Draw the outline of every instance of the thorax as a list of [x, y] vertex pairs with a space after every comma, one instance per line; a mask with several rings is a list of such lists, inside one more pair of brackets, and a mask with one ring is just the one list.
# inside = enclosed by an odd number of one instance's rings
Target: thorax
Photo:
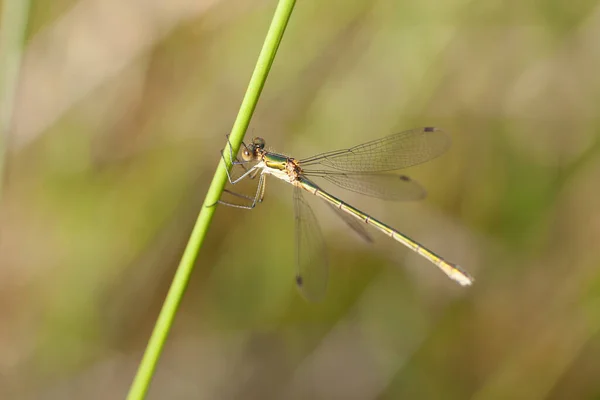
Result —
[[291, 183], [295, 182], [302, 171], [296, 159], [283, 155], [269, 152], [264, 154], [262, 157], [261, 163], [263, 163], [263, 173], [272, 175], [278, 178]]

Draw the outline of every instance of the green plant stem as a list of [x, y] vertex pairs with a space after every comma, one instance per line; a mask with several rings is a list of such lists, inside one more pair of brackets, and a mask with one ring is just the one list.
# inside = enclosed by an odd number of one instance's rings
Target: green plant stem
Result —
[[[213, 178], [203, 205], [161, 310], [135, 377], [129, 391], [127, 400], [137, 400], [145, 397], [159, 358], [191, 274], [196, 259], [215, 211], [215, 204], [220, 197], [227, 179], [226, 171], [231, 165], [231, 160], [226, 161], [222, 158]], [[224, 151], [225, 156], [229, 154], [229, 145], [233, 154], [237, 154], [247, 128], [270, 69], [279, 45], [295, 4], [295, 0], [280, 0], [276, 10], [248, 87]]]
[[15, 97], [19, 74], [24, 38], [26, 30], [29, 10], [29, 0], [5, 0], [3, 4], [1, 21], [0, 22], [0, 200], [2, 196], [2, 192], [8, 148], [8, 136], [11, 123]]

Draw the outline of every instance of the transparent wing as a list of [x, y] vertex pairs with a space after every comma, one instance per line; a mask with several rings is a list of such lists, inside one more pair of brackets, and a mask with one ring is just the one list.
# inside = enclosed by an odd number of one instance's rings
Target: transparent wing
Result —
[[295, 187], [293, 191], [294, 203], [296, 238], [296, 259], [297, 271], [296, 280], [298, 288], [302, 295], [309, 301], [317, 301], [323, 298], [326, 291], [328, 279], [328, 262], [323, 237], [316, 218], [312, 210], [302, 194], [302, 189]]
[[356, 233], [365, 241], [371, 243], [374, 241], [366, 229], [366, 224], [363, 222], [334, 206], [328, 203], [327, 203], [336, 214]]
[[381, 172], [401, 169], [428, 161], [444, 153], [450, 145], [450, 139], [442, 130], [431, 127], [425, 127], [402, 132], [349, 148], [320, 154], [300, 161], [302, 167], [319, 164], [344, 171], [353, 172]]
[[330, 171], [304, 171], [304, 175], [311, 177], [320, 177], [344, 189], [365, 195], [385, 200], [396, 201], [409, 201], [423, 199], [426, 195], [426, 191], [418, 183], [407, 176], [403, 175], [385, 174], [349, 174]]

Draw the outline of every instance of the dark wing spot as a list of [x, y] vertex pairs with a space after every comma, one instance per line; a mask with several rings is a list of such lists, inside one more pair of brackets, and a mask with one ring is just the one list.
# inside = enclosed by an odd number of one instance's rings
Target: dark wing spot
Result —
[[400, 180], [405, 181], [409, 181], [412, 179], [405, 175], [401, 175], [399, 176]]
[[424, 132], [432, 132], [436, 130], [436, 128], [432, 127], [425, 127], [424, 130]]
[[300, 287], [304, 286], [303, 285], [303, 280], [302, 276], [298, 275], [296, 277], [296, 284]]

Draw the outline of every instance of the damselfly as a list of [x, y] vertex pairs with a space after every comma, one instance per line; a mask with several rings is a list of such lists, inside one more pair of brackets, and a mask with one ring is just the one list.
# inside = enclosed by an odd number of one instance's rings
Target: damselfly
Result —
[[407, 176], [386, 173], [426, 162], [442, 154], [450, 146], [450, 139], [442, 130], [430, 127], [405, 131], [349, 148], [320, 154], [300, 160], [265, 150], [265, 140], [256, 136], [249, 145], [244, 144], [241, 153], [242, 161], [230, 154], [234, 165], [241, 165], [245, 172], [234, 180], [228, 171], [229, 182], [235, 184], [248, 177], [259, 178], [254, 198], [227, 191], [252, 202], [248, 206], [218, 201], [226, 205], [250, 209], [261, 203], [264, 197], [267, 175], [271, 175], [294, 186], [293, 193], [296, 228], [296, 283], [302, 294], [309, 300], [317, 300], [325, 294], [328, 277], [328, 265], [322, 236], [316, 217], [303, 196], [304, 190], [324, 200], [346, 223], [353, 230], [367, 241], [372, 241], [363, 224], [372, 226], [414, 251], [434, 264], [453, 280], [464, 286], [472, 285], [474, 279], [457, 265], [447, 261], [402, 233], [326, 192], [313, 182], [311, 178], [322, 178], [342, 188], [376, 198], [396, 201], [422, 199], [426, 194], [420, 185]]

